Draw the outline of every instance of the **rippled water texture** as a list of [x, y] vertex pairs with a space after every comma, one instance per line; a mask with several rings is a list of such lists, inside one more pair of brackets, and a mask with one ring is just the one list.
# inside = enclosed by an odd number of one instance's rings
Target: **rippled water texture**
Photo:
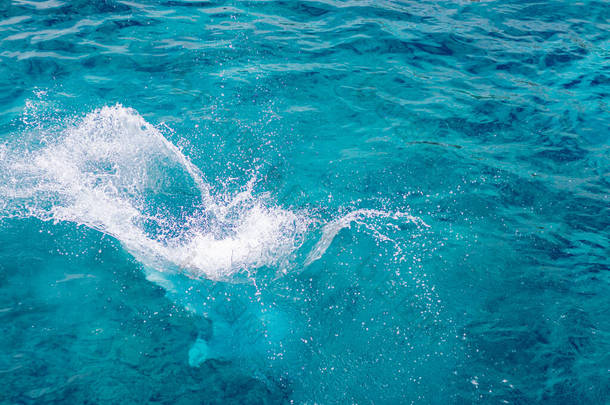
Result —
[[175, 404], [230, 403], [605, 404], [610, 396], [610, 202], [610, 6], [599, 1], [374, 1], [0, 0], [0, 403], [152, 403]]

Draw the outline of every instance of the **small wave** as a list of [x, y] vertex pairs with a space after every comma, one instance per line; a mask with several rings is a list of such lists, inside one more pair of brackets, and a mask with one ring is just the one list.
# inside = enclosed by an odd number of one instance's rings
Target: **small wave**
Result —
[[[424, 221], [407, 213], [399, 211], [391, 212], [373, 209], [357, 209], [324, 225], [320, 239], [305, 259], [305, 266], [308, 266], [322, 257], [336, 236], [342, 229], [349, 228], [353, 222], [366, 227], [381, 241], [391, 241], [389, 237], [380, 232], [379, 228], [369, 221], [376, 218], [382, 218], [404, 222], [410, 222], [418, 226], [429, 227]], [[397, 249], [400, 249], [397, 243]]]

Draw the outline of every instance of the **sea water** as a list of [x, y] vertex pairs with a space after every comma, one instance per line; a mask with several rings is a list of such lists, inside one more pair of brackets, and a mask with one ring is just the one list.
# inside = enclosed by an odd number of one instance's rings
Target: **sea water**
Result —
[[0, 0], [0, 403], [153, 403], [176, 404], [227, 403], [496, 403], [604, 404], [610, 395], [610, 260], [609, 172], [610, 8], [604, 1], [370, 1]]

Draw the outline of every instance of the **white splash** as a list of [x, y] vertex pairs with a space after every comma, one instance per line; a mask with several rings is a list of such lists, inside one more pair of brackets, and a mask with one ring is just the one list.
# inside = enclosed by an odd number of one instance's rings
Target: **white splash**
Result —
[[74, 124], [53, 133], [39, 133], [40, 146], [32, 150], [0, 147], [0, 197], [3, 201], [1, 216], [33, 216], [43, 220], [68, 221], [95, 229], [119, 240], [138, 260], [160, 272], [183, 272], [192, 278], [225, 279], [242, 270], [281, 265], [300, 244], [308, 225], [307, 217], [271, 204], [263, 197], [254, 198], [250, 188], [232, 196], [214, 196], [199, 169], [174, 145], [165, 138], [158, 129], [146, 122], [135, 110], [116, 105], [95, 110]]
[[0, 217], [34, 217], [47, 221], [67, 221], [91, 228], [116, 238], [139, 261], [146, 265], [148, 278], [170, 290], [172, 286], [166, 274], [183, 273], [192, 278], [205, 278], [213, 280], [230, 280], [234, 274], [244, 271], [250, 275], [253, 270], [266, 266], [285, 269], [315, 223], [321, 225], [321, 237], [305, 259], [304, 265], [308, 266], [322, 257], [340, 231], [355, 223], [363, 227], [380, 241], [392, 240], [379, 230], [385, 227], [396, 227], [407, 222], [427, 227], [421, 219], [400, 211], [389, 212], [370, 209], [358, 209], [329, 222], [315, 220], [307, 215], [279, 207], [264, 196], [254, 196], [251, 181], [242, 191], [235, 194], [213, 194], [201, 171], [154, 126], [145, 121], [135, 110], [118, 105], [98, 109], [73, 122], [46, 126], [37, 105], [31, 102], [24, 114], [24, 122], [31, 127], [31, 133], [19, 134], [23, 145], [0, 144]]

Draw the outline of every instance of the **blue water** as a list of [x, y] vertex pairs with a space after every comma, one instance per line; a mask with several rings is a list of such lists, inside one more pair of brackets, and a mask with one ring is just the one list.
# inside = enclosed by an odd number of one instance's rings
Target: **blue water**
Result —
[[610, 108], [610, 8], [605, 1], [362, 1], [0, 0], [0, 404], [232, 403], [607, 404], [610, 397]]

